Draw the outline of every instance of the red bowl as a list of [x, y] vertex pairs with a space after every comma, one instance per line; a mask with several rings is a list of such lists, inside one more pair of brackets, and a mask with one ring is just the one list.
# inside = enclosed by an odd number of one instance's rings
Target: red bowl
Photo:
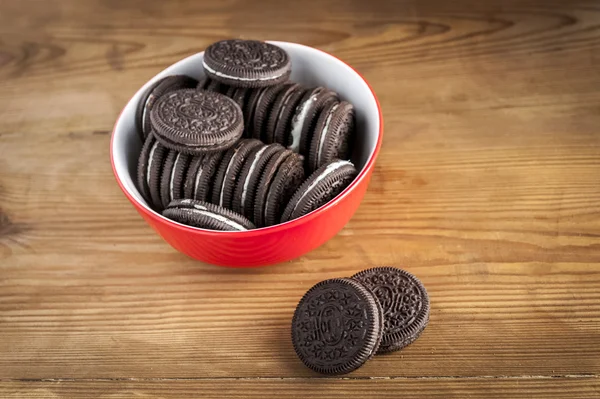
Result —
[[288, 51], [292, 62], [291, 80], [309, 86], [325, 86], [337, 92], [341, 98], [352, 103], [356, 109], [357, 138], [352, 160], [360, 172], [355, 180], [339, 195], [324, 206], [300, 218], [279, 225], [242, 232], [224, 232], [207, 230], [183, 225], [166, 218], [149, 207], [136, 187], [137, 160], [142, 144], [135, 130], [135, 110], [142, 93], [155, 81], [167, 75], [184, 74], [200, 79], [204, 73], [202, 67], [203, 53], [198, 53], [176, 63], [154, 77], [135, 94], [122, 111], [114, 126], [110, 147], [111, 161], [116, 180], [128, 199], [147, 222], [162, 238], [179, 251], [193, 258], [216, 265], [240, 267], [262, 266], [287, 261], [298, 257], [318, 247], [338, 233], [355, 213], [367, 189], [382, 140], [383, 128], [382, 112], [375, 94], [362, 76], [344, 62], [322, 51], [299, 44], [283, 42], [272, 42]]

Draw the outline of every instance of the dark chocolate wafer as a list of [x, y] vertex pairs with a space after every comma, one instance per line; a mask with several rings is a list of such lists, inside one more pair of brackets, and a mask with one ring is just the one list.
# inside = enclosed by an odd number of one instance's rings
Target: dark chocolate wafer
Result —
[[181, 199], [183, 194], [182, 191], [183, 182], [189, 165], [190, 156], [176, 151], [171, 150], [167, 156], [164, 163], [161, 178], [161, 200], [163, 208], [166, 208], [170, 202], [176, 199]]
[[267, 122], [274, 103], [279, 93], [288, 88], [291, 84], [280, 85], [272, 86], [264, 90], [258, 97], [254, 111], [253, 118], [253, 128], [252, 133], [254, 138], [262, 140], [265, 144], [269, 144], [273, 141], [267, 131]]
[[[265, 142], [270, 143], [276, 142], [275, 138], [276, 136], [276, 127], [281, 111], [288, 103], [291, 95], [301, 87], [297, 84], [293, 83], [289, 83], [284, 85], [275, 98], [266, 116], [267, 118], [263, 129]], [[285, 144], [284, 142], [279, 144]]]
[[264, 145], [259, 140], [251, 139], [243, 139], [225, 153], [221, 162], [214, 181], [214, 185], [212, 195], [212, 203], [213, 203], [231, 210], [232, 204], [233, 194], [239, 174], [247, 157], [253, 148]]
[[217, 171], [224, 153], [225, 152], [213, 152], [215, 153], [210, 153], [194, 156], [189, 166], [184, 185], [184, 198], [190, 199], [194, 199], [207, 202], [210, 200], [213, 183], [213, 178]]
[[269, 145], [264, 145], [254, 148], [248, 156], [243, 166], [238, 179], [234, 193], [232, 204], [232, 209], [252, 220], [254, 217], [254, 204], [256, 192], [263, 172], [269, 160], [276, 154], [285, 150], [280, 144], [271, 144]]
[[142, 196], [151, 208], [153, 206], [152, 200], [149, 189], [149, 169], [148, 167], [150, 155], [156, 150], [157, 142], [152, 133], [150, 133], [144, 143], [138, 159], [137, 176], [137, 186]]
[[316, 125], [308, 158], [308, 162], [309, 170], [313, 171], [335, 159], [349, 160], [350, 158], [354, 140], [355, 120], [354, 115], [354, 109], [352, 105], [345, 101], [336, 104], [332, 103], [323, 110]]
[[147, 169], [147, 181], [152, 204], [154, 209], [159, 211], [163, 209], [163, 206], [161, 198], [161, 180], [164, 161], [168, 154], [169, 150], [160, 143], [161, 142], [156, 141], [151, 149], [148, 160]]
[[338, 195], [355, 179], [357, 172], [354, 166], [350, 161], [340, 160], [335, 160], [323, 166], [316, 171], [299, 187], [285, 207], [281, 219], [282, 223], [298, 218], [311, 212], [326, 204]]
[[254, 136], [253, 126], [254, 114], [256, 107], [257, 102], [267, 88], [257, 88], [255, 89], [251, 89], [243, 109], [244, 119], [244, 130], [245, 128], [244, 137], [251, 137], [260, 139], [260, 131], [258, 136]]
[[291, 127], [292, 119], [299, 104], [306, 91], [305, 87], [297, 86], [284, 101], [277, 113], [273, 112], [277, 119], [275, 123], [274, 138], [274, 142], [287, 146], [292, 143], [291, 131], [292, 131]]
[[285, 149], [283, 152], [278, 153], [271, 158], [267, 164], [262, 174], [256, 194], [254, 205], [254, 218], [253, 220], [256, 226], [261, 227], [265, 226], [264, 212], [266, 207], [267, 199], [271, 185], [280, 167], [285, 161], [289, 157], [295, 153]]
[[305, 177], [304, 173], [303, 160], [298, 154], [292, 153], [281, 165], [278, 169], [269, 188], [264, 205], [263, 218], [265, 226], [270, 226], [279, 223], [283, 210], [295, 192], [302, 183]]
[[297, 106], [291, 121], [287, 144], [288, 148], [307, 157], [310, 147], [310, 143], [314, 130], [315, 125], [322, 110], [329, 102], [338, 102], [337, 94], [323, 87], [318, 87], [306, 92]]

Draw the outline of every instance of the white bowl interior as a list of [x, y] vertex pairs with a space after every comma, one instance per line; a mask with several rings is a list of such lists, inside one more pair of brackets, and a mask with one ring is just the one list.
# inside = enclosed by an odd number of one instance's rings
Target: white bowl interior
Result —
[[[353, 104], [355, 108], [357, 135], [352, 160], [360, 172], [374, 154], [380, 128], [380, 123], [377, 102], [366, 82], [350, 67], [338, 59], [324, 52], [299, 44], [283, 42], [271, 42], [285, 49], [291, 57], [292, 65], [291, 80], [309, 87], [324, 86], [337, 92], [341, 98]], [[143, 86], [132, 98], [125, 107], [115, 126], [112, 142], [112, 150], [114, 166], [119, 179], [129, 194], [150, 211], [154, 212], [148, 205], [136, 188], [138, 156], [141, 150], [142, 143], [135, 129], [136, 106], [145, 90], [155, 81], [169, 75], [184, 74], [199, 79], [205, 75], [202, 66], [203, 53], [199, 53], [179, 61], [158, 74]]]

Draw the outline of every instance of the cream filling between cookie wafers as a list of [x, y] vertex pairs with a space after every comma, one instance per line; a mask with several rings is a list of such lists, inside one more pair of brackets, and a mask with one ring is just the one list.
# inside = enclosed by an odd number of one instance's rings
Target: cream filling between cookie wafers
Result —
[[147, 110], [147, 106], [150, 101], [150, 99], [155, 95], [151, 94], [150, 94], [146, 100], [143, 108], [142, 115], [142, 132], [145, 132], [146, 116]]
[[224, 223], [231, 227], [240, 231], [246, 231], [247, 229], [243, 226], [221, 215], [216, 214], [209, 211], [206, 208], [196, 204], [194, 204], [194, 209], [183, 209], [181, 210], [192, 212], [196, 212], [200, 214], [214, 219]]
[[249, 172], [244, 182], [241, 199], [241, 208], [244, 209], [246, 196], [250, 180], [250, 178], [252, 175], [261, 156], [267, 148], [267, 146], [265, 146], [259, 150], [256, 154], [254, 159], [249, 170]]
[[282, 117], [284, 112], [287, 107], [288, 104], [294, 93], [293, 91], [291, 92], [290, 92], [284, 101], [278, 114], [278, 116], [275, 124], [274, 131], [277, 131], [277, 127], [278, 128]]
[[193, 193], [195, 199], [196, 197], [200, 179], [202, 175], [203, 171], [203, 165], [204, 161], [203, 159], [198, 169], [195, 179], [194, 191]]
[[300, 141], [300, 137], [305, 121], [309, 108], [308, 104], [317, 100], [317, 95], [310, 98], [301, 105], [300, 106], [300, 112], [293, 118], [292, 123], [291, 135], [292, 137], [292, 143], [287, 148], [297, 153], [299, 152]]
[[230, 169], [236, 156], [241, 148], [241, 146], [239, 146], [239, 147], [235, 149], [234, 153], [230, 160], [223, 178], [223, 181], [221, 187], [219, 199], [219, 206], [223, 207], [223, 203], [224, 189]]
[[344, 160], [339, 160], [328, 165], [324, 171], [316, 178], [314, 182], [312, 182], [296, 203], [292, 211], [292, 213], [296, 211], [296, 209], [300, 203], [318, 184], [321, 181], [336, 170], [345, 165], [353, 165], [352, 162]]
[[177, 153], [177, 155], [173, 165], [170, 178], [170, 182], [169, 186], [170, 190], [170, 201], [172, 201], [174, 196], [173, 194], [174, 182], [175, 174], [177, 166], [181, 153]]
[[258, 77], [250, 78], [238, 77], [225, 74], [217, 71], [209, 67], [203, 60], [203, 67], [209, 72], [217, 76], [233, 80], [242, 81], [265, 81], [277, 79], [286, 73], [284, 72], [279, 74], [275, 76], [267, 77]]
[[321, 133], [321, 134], [317, 156], [317, 166], [320, 164], [321, 160], [321, 156], [324, 144], [325, 135], [326, 135], [332, 118], [335, 111], [338, 107], [339, 103], [335, 105], [334, 105], [331, 110], [327, 118], [326, 123]]
[[150, 173], [152, 164], [153, 156], [154, 153], [159, 143], [156, 141], [153, 145], [149, 154], [148, 159], [148, 163], [146, 177], [147, 183], [149, 187], [150, 185]]

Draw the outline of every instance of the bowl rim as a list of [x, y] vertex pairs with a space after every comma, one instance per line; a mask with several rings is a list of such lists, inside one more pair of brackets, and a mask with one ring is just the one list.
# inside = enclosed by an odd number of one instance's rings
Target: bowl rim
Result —
[[[254, 237], [272, 233], [278, 233], [309, 222], [338, 204], [342, 200], [365, 179], [373, 167], [381, 147], [383, 139], [383, 117], [380, 103], [372, 87], [364, 77], [351, 66], [334, 55], [317, 48], [297, 43], [278, 41], [267, 41], [274, 44], [281, 43], [287, 45], [297, 46], [320, 52], [340, 62], [351, 70], [366, 84], [376, 104], [378, 116], [379, 127], [376, 145], [364, 166], [352, 183], [333, 199], [324, 205], [309, 213], [298, 218], [271, 226], [242, 231], [221, 231], [211, 230], [185, 225], [170, 219], [142, 204], [130, 193], [121, 180], [115, 166], [114, 145], [116, 129], [126, 107], [141, 88], [160, 73], [156, 74], [130, 97], [121, 110], [116, 120], [111, 133], [110, 148], [110, 155], [113, 174], [121, 190], [138, 211], [158, 222], [164, 223], [184, 232], [188, 233], [231, 238]], [[163, 71], [178, 63], [202, 53], [202, 51], [190, 55], [166, 67]]]

